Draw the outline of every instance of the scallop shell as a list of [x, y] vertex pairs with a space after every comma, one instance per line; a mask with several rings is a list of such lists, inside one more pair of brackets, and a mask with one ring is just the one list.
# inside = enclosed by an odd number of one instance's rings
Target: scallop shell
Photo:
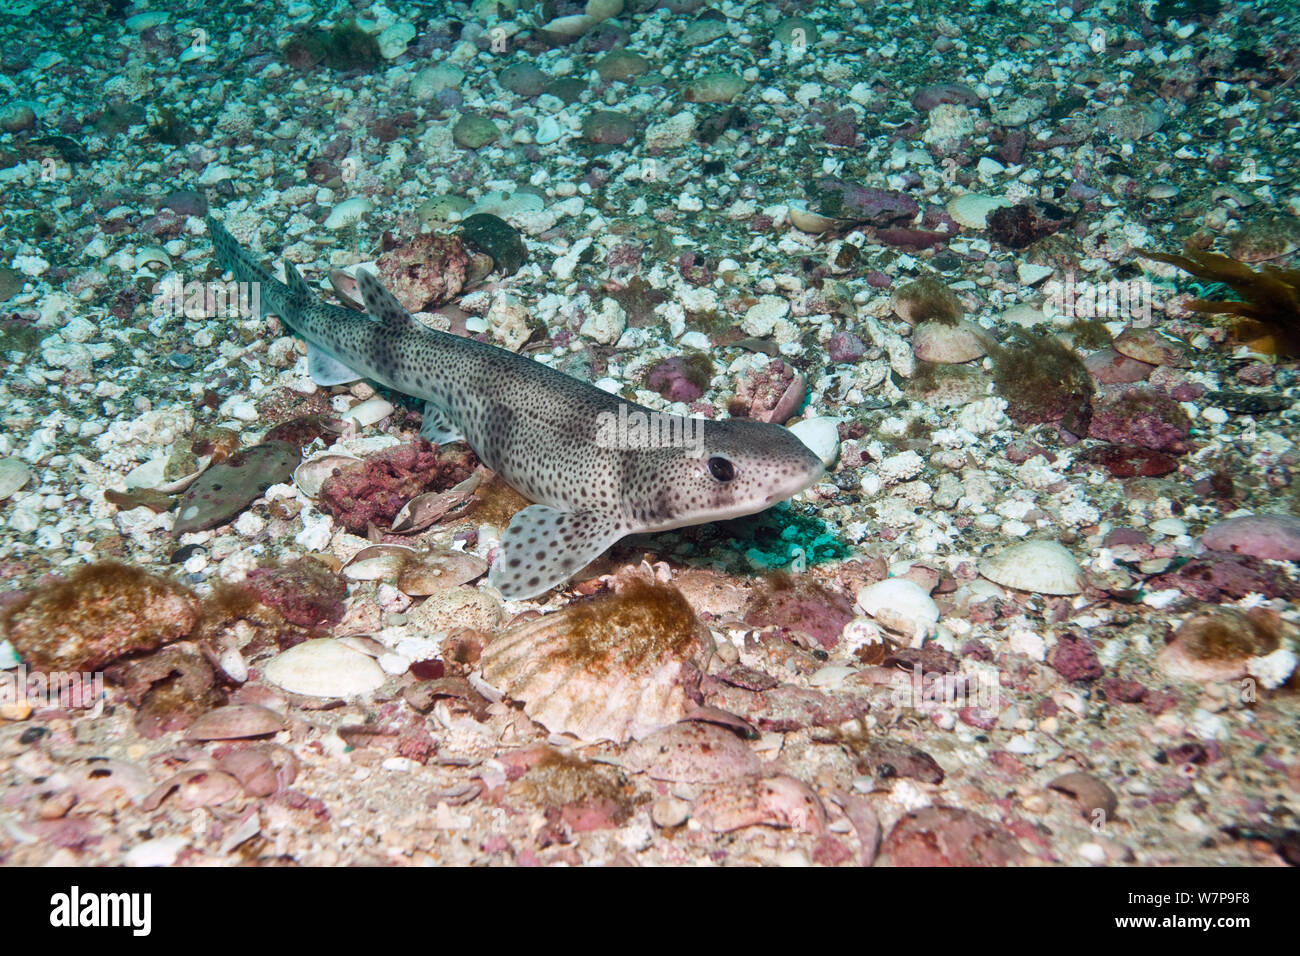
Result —
[[1035, 593], [1053, 595], [1071, 595], [1081, 593], [1084, 588], [1082, 571], [1071, 552], [1057, 542], [1038, 540], [1022, 542], [1005, 549], [996, 555], [978, 561], [978, 570], [985, 578], [1005, 587]]
[[484, 649], [481, 660], [484, 679], [513, 699], [523, 701], [525, 713], [552, 733], [568, 733], [584, 741], [639, 739], [686, 716], [688, 701], [684, 684], [703, 670], [714, 643], [707, 629], [699, 623], [686, 599], [674, 588], [632, 578], [616, 594], [606, 594], [516, 626], [495, 639]]
[[29, 466], [19, 458], [14, 457], [0, 458], [0, 501], [5, 500], [26, 485], [31, 476], [31, 471]]

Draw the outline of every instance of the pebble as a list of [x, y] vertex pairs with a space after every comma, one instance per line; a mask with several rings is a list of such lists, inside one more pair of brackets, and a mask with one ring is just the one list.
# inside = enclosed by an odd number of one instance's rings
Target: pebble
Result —
[[826, 416], [819, 416], [801, 420], [789, 428], [805, 445], [817, 455], [828, 468], [832, 467], [839, 454], [840, 441], [838, 433], [838, 426], [842, 419]]

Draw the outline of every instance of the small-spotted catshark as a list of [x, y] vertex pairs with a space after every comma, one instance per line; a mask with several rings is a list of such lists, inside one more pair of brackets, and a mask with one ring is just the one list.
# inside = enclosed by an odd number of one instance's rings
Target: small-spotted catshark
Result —
[[[290, 262], [283, 262], [287, 282], [280, 282], [209, 215], [207, 222], [219, 264], [240, 282], [259, 283], [262, 314], [273, 313], [306, 342], [310, 375], [318, 385], [329, 386], [366, 378], [426, 401], [422, 435], [440, 444], [464, 439], [480, 459], [533, 504], [516, 513], [505, 531], [488, 579], [509, 599], [533, 598], [563, 583], [623, 537], [756, 513], [805, 489], [824, 473], [821, 460], [783, 426], [743, 419], [697, 420], [652, 411], [500, 347], [430, 329], [415, 320], [373, 274], [358, 269], [357, 278], [366, 313], [323, 303]], [[660, 442], [620, 435], [610, 422], [660, 421], [659, 434], [678, 435], [691, 440]]]

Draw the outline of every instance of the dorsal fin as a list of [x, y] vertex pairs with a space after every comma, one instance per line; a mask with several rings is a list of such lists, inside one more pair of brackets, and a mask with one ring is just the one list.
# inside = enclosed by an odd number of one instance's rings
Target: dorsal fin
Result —
[[371, 317], [382, 324], [395, 328], [420, 327], [410, 314], [374, 274], [360, 268], [356, 273], [358, 288], [367, 312]]
[[294, 296], [310, 299], [315, 299], [315, 293], [297, 269], [295, 265], [288, 260], [282, 260], [288, 286]]

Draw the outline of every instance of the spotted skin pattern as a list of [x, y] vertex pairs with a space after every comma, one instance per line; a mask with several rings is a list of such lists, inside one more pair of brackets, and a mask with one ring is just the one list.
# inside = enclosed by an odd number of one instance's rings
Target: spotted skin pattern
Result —
[[621, 537], [752, 514], [805, 489], [823, 474], [822, 462], [796, 437], [782, 426], [742, 419], [691, 421], [685, 428], [702, 428], [702, 441], [679, 442], [677, 447], [621, 447], [598, 436], [601, 417], [639, 412], [666, 420], [674, 418], [626, 401], [527, 358], [484, 343], [428, 329], [416, 322], [375, 276], [359, 270], [358, 285], [368, 314], [325, 304], [284, 263], [294, 288], [274, 278], [212, 217], [207, 218], [218, 262], [240, 282], [261, 282], [260, 302], [310, 345], [362, 376], [425, 400], [460, 433], [483, 462], [534, 504], [516, 514], [506, 531], [488, 579], [509, 599], [530, 599], [562, 584]]

